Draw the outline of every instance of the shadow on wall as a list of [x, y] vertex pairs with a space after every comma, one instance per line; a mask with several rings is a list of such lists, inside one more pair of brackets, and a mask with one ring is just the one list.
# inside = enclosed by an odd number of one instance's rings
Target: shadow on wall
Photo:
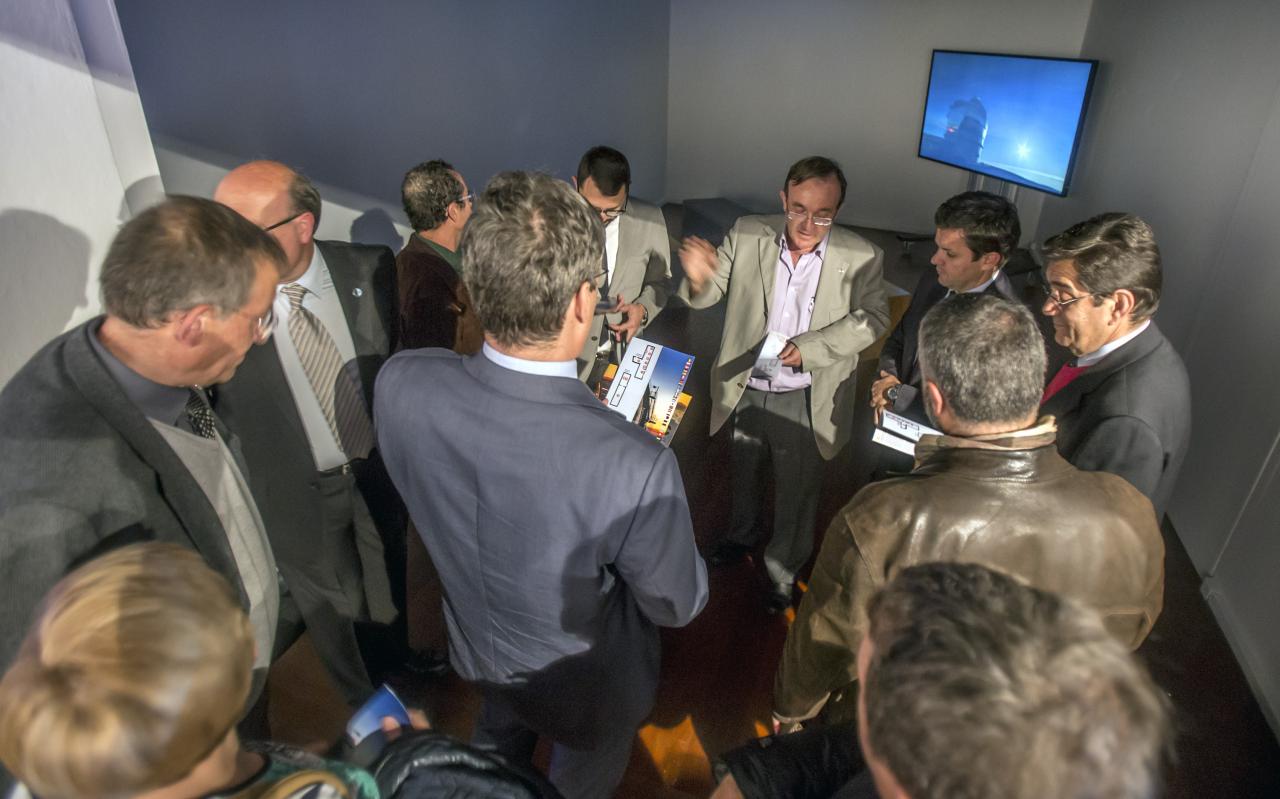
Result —
[[352, 221], [350, 228], [350, 241], [358, 243], [371, 244], [381, 244], [389, 247], [394, 253], [398, 253], [404, 244], [404, 240], [397, 230], [389, 213], [381, 208], [373, 208], [366, 211]]
[[9, 375], [43, 344], [63, 331], [77, 310], [88, 305], [87, 286], [90, 268], [91, 243], [87, 235], [47, 214], [21, 209], [0, 210], [0, 240], [3, 244], [6, 264], [0, 283], [0, 317], [5, 319], [4, 327], [13, 337], [0, 352], [0, 374]]

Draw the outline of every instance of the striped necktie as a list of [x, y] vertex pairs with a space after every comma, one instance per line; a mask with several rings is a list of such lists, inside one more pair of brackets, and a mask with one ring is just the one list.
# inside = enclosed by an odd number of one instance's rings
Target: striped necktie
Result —
[[287, 284], [281, 289], [290, 302], [288, 330], [302, 366], [335, 439], [349, 459], [366, 458], [374, 444], [372, 423], [359, 386], [349, 373], [334, 341], [317, 317], [301, 304], [307, 289], [299, 284]]

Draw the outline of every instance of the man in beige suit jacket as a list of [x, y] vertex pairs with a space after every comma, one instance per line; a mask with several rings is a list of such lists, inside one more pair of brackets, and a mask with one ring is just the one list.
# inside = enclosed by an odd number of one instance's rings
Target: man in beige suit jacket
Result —
[[811, 555], [823, 460], [831, 460], [849, 440], [855, 404], [855, 374], [859, 353], [885, 331], [889, 317], [882, 277], [883, 252], [857, 234], [832, 224], [848, 185], [837, 163], [816, 155], [792, 165], [780, 194], [785, 214], [777, 216], [749, 216], [739, 219], [717, 252], [707, 241], [692, 236], [681, 245], [680, 256], [687, 277], [678, 292], [692, 308], [708, 308], [727, 296], [728, 305], [720, 350], [712, 369], [711, 433], [734, 417], [731, 459], [733, 488], [731, 529], [707, 560], [715, 566], [739, 560], [760, 538], [757, 526], [766, 487], [762, 478], [769, 467], [775, 489], [775, 515], [764, 561], [772, 586], [767, 602], [776, 613], [790, 605], [795, 574]]
[[573, 183], [580, 193], [597, 212], [605, 226], [606, 242], [601, 268], [602, 295], [613, 302], [612, 311], [596, 316], [585, 345], [578, 358], [579, 376], [585, 380], [591, 373], [598, 354], [607, 358], [612, 335], [623, 346], [652, 322], [666, 304], [669, 288], [671, 248], [664, 219], [659, 208], [630, 197], [630, 167], [625, 155], [613, 148], [598, 146], [587, 151], [580, 161]]

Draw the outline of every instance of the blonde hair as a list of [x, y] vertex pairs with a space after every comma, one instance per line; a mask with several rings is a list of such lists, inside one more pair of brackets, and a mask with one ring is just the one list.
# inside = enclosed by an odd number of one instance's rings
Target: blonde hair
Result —
[[254, 652], [252, 629], [232, 587], [192, 550], [173, 544], [145, 543], [129, 546], [97, 558], [64, 578], [50, 591], [12, 666], [0, 681], [0, 760], [37, 795], [62, 799], [128, 796], [175, 783], [211, 753], [241, 716], [249, 692]]

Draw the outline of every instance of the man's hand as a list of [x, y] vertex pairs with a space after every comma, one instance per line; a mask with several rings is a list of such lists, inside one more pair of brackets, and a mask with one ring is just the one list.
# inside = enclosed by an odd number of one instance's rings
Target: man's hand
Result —
[[[402, 726], [394, 717], [386, 716], [381, 719], [381, 728], [385, 735], [388, 743], [397, 739], [403, 732]], [[430, 724], [423, 711], [413, 708], [407, 708], [411, 730], [425, 730], [430, 729]]]
[[716, 250], [708, 241], [696, 236], [691, 236], [684, 239], [679, 250], [679, 257], [693, 295], [700, 294], [715, 274], [719, 266], [719, 262]]
[[623, 345], [627, 344], [639, 331], [646, 312], [645, 307], [637, 303], [625, 303], [620, 294], [616, 311], [623, 314], [623, 319], [619, 324], [608, 323], [609, 329], [619, 334]]
[[793, 342], [788, 342], [784, 347], [779, 354], [779, 359], [784, 366], [799, 370], [802, 366], [802, 356], [798, 348]]
[[775, 712], [772, 716], [772, 730], [774, 735], [780, 735], [791, 734], [800, 731], [803, 727], [803, 722], [792, 722], [782, 721]]
[[879, 371], [880, 377], [873, 384], [870, 394], [870, 405], [875, 411], [875, 422], [879, 423], [882, 411], [891, 404], [885, 394], [890, 387], [900, 384], [900, 380], [895, 376], [883, 371]]

